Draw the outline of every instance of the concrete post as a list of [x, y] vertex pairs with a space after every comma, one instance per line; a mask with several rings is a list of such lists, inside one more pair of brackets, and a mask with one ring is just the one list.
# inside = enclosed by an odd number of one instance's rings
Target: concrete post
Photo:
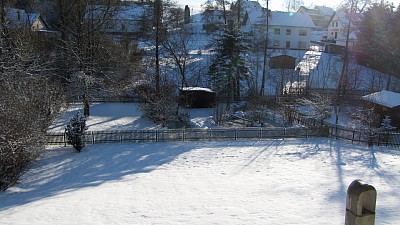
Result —
[[345, 225], [375, 225], [375, 220], [376, 200], [377, 194], [376, 189], [372, 186], [365, 183], [360, 180], [354, 180], [349, 186], [347, 192], [346, 206], [346, 210]]

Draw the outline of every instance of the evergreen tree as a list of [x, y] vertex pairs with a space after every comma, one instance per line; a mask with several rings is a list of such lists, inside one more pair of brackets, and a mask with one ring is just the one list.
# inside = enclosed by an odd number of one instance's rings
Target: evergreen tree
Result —
[[389, 31], [392, 29], [392, 25], [390, 23], [393, 13], [391, 5], [383, 3], [384, 4], [375, 4], [370, 7], [363, 15], [363, 19], [361, 22], [359, 27], [360, 31], [358, 35], [357, 58], [360, 63], [370, 66], [377, 69], [381, 71], [389, 72], [390, 68], [392, 68], [391, 62], [392, 60], [390, 55], [391, 49], [391, 45], [388, 36]]
[[212, 84], [219, 94], [220, 95], [226, 98], [226, 108], [229, 112], [231, 97], [240, 97], [236, 94], [240, 92], [240, 86], [236, 85], [239, 82], [247, 78], [249, 74], [249, 69], [245, 57], [245, 53], [247, 49], [243, 42], [241, 31], [235, 26], [232, 24], [225, 28], [221, 36], [215, 41], [215, 48], [216, 56], [214, 61], [209, 68], [209, 74], [211, 77]]
[[68, 139], [69, 144], [71, 144], [79, 153], [81, 150], [85, 145], [85, 136], [87, 128], [86, 125], [86, 118], [83, 116], [78, 112], [74, 117], [72, 117], [70, 121], [67, 125], [65, 129], [65, 132]]
[[384, 119], [382, 120], [380, 130], [384, 131], [388, 131], [396, 129], [396, 127], [392, 126], [391, 123], [391, 119], [389, 115], [386, 115]]

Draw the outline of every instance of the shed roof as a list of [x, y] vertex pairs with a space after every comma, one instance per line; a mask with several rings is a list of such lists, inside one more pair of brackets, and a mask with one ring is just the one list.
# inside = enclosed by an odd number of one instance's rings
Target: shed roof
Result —
[[394, 108], [400, 106], [400, 93], [393, 92], [385, 90], [381, 90], [383, 91], [376, 92], [368, 95], [362, 96], [362, 99], [380, 105], [390, 108]]

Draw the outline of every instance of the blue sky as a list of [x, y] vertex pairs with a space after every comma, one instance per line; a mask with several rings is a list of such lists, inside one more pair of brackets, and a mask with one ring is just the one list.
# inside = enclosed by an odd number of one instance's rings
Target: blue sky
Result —
[[[336, 0], [322, 1], [321, 5], [321, 1], [313, 0], [303, 0], [305, 6], [308, 6], [323, 5], [331, 7], [335, 9], [343, 0]], [[202, 4], [207, 0], [177, 0], [179, 4], [183, 6], [188, 4], [190, 8], [195, 12], [197, 12], [201, 10], [201, 4]], [[284, 1], [282, 0], [270, 0], [269, 4], [269, 8], [272, 10], [277, 11], [279, 10], [284, 11], [284, 4], [283, 6]], [[388, 0], [388, 2], [393, 2], [395, 6], [399, 6], [400, 0]], [[265, 0], [260, 0], [258, 1], [262, 4], [261, 5], [265, 7]]]

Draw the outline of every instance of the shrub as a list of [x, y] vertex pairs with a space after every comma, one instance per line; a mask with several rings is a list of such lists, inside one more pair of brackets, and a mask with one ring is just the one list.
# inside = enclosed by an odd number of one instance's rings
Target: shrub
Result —
[[78, 112], [75, 116], [71, 118], [70, 122], [66, 127], [65, 129], [66, 135], [68, 139], [68, 143], [72, 145], [79, 153], [84, 146], [85, 146], [85, 136], [87, 128], [86, 125], [86, 118], [83, 116]]

